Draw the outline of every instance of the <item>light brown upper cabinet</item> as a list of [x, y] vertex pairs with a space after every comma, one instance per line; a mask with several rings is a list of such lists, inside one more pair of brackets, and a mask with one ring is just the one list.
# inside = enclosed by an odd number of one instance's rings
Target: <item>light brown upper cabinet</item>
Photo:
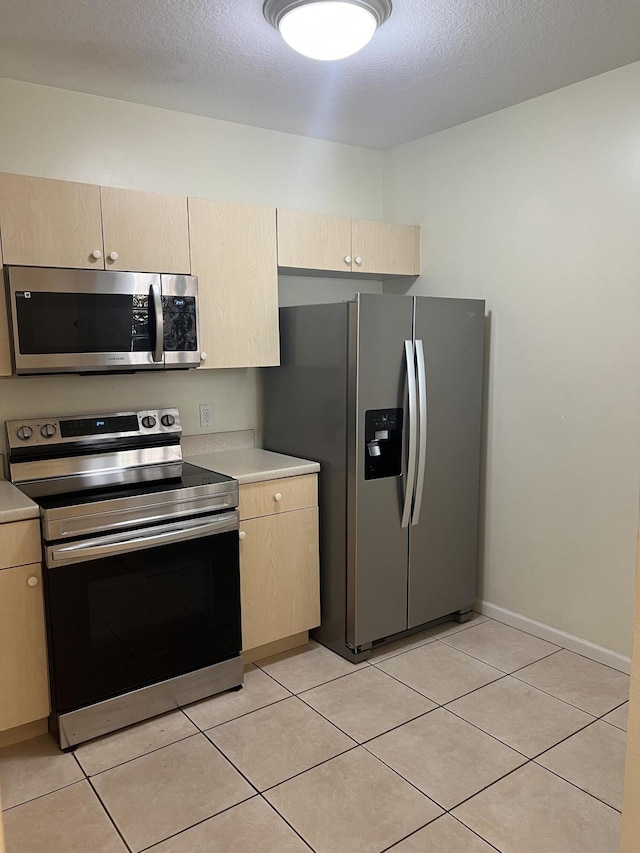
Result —
[[189, 220], [192, 272], [198, 276], [201, 349], [206, 353], [202, 367], [237, 367], [270, 366], [279, 364], [278, 296], [276, 245], [276, 209], [189, 198]]
[[278, 266], [291, 268], [349, 272], [351, 268], [351, 219], [336, 217], [277, 209]]
[[336, 217], [277, 209], [278, 237], [278, 265], [283, 268], [338, 272], [358, 272], [367, 274], [391, 276], [418, 275], [420, 271], [420, 227]]
[[137, 272], [191, 273], [190, 262], [187, 201], [185, 197], [106, 187], [101, 187], [102, 223], [104, 242], [105, 268]]
[[107, 269], [147, 272], [190, 273], [187, 203], [186, 197], [175, 196], [9, 174], [0, 174], [0, 233], [4, 250], [4, 263], [19, 265]]
[[420, 271], [420, 227], [352, 219], [352, 270], [364, 273], [391, 275], [418, 275]]
[[9, 174], [0, 174], [0, 230], [5, 264], [104, 269], [100, 192], [99, 186]]

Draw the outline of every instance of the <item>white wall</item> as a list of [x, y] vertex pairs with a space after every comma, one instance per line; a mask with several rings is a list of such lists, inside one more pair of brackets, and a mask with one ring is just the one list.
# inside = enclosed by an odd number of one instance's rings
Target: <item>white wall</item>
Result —
[[[382, 211], [382, 153], [374, 151], [78, 93], [0, 78], [0, 171], [152, 191], [166, 192], [380, 220]], [[26, 416], [124, 410], [138, 406], [178, 404], [187, 433], [199, 433], [198, 403], [213, 403], [215, 431], [259, 427], [258, 382], [256, 370], [211, 370], [149, 375], [98, 377], [61, 376], [0, 378], [0, 421]]]
[[478, 597], [624, 654], [630, 652], [638, 496], [638, 452], [640, 433], [640, 62], [387, 152], [385, 159], [384, 218], [423, 224], [423, 274], [412, 291], [436, 295], [485, 297], [490, 318], [483, 555]]

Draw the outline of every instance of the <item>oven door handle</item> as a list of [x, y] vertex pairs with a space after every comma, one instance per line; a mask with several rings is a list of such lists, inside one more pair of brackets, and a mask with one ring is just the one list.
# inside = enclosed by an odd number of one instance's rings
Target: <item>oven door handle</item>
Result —
[[48, 568], [124, 554], [139, 550], [205, 537], [239, 529], [238, 511], [234, 511], [220, 514], [203, 523], [202, 520], [175, 522], [154, 528], [152, 534], [148, 530], [143, 533], [132, 531], [98, 537], [72, 545], [56, 546], [48, 546], [46, 550], [46, 564]]

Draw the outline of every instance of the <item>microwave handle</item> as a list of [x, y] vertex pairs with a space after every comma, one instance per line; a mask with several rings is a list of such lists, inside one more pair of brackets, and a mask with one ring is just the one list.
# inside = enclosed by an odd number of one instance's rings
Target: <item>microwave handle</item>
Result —
[[152, 356], [154, 362], [161, 362], [163, 359], [164, 337], [164, 330], [162, 304], [160, 289], [159, 284], [151, 284], [149, 290], [150, 297], [153, 301], [154, 308], [155, 328], [155, 344]]

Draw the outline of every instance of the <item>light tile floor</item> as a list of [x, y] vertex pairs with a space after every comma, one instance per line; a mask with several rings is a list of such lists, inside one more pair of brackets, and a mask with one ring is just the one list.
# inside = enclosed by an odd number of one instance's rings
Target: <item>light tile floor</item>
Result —
[[48, 735], [0, 750], [0, 779], [8, 853], [289, 853], [383, 853], [489, 853], [618, 853], [628, 687], [627, 675], [482, 616], [476, 616], [469, 624], [446, 623], [375, 651], [370, 661], [354, 666], [316, 643], [248, 666], [244, 690], [215, 697], [79, 747], [73, 754], [61, 754]]

